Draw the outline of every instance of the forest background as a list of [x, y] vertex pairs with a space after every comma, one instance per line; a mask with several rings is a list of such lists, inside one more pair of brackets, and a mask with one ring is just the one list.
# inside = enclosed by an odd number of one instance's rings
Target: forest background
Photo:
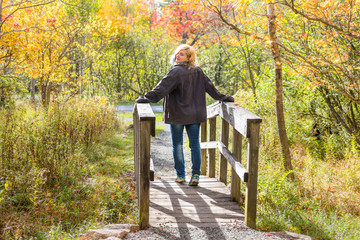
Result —
[[258, 206], [258, 229], [265, 231], [292, 231], [306, 234], [318, 239], [360, 239], [360, 169], [359, 158], [360, 136], [359, 112], [360, 94], [359, 76], [360, 4], [359, 0], [285, 0], [281, 1], [261, 0], [176, 0], [172, 1], [132, 0], [1, 0], [0, 5], [0, 165], [0, 239], [14, 239], [35, 237], [39, 239], [74, 239], [90, 228], [107, 223], [136, 222], [136, 197], [130, 175], [132, 166], [132, 134], [119, 119], [112, 106], [121, 101], [130, 101], [150, 90], [168, 72], [170, 56], [178, 44], [187, 43], [196, 47], [199, 65], [219, 89], [234, 96], [237, 104], [262, 117], [261, 134]]

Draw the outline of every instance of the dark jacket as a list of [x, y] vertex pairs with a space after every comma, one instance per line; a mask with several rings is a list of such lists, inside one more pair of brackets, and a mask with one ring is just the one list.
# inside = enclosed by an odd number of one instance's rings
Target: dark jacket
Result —
[[221, 94], [215, 87], [207, 76], [203, 72], [200, 67], [190, 67], [185, 63], [181, 63], [175, 65], [160, 82], [156, 85], [154, 89], [145, 94], [142, 102], [157, 102], [163, 98], [164, 98], [164, 122], [170, 124], [179, 124], [184, 125], [205, 122], [207, 117], [206, 102], [205, 92], [207, 93], [216, 100], [233, 102], [235, 100], [230, 96]]

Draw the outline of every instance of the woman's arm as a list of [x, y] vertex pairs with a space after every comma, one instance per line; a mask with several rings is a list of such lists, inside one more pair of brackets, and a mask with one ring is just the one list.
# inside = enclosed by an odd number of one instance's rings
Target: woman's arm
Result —
[[140, 103], [147, 103], [152, 102], [154, 103], [159, 101], [167, 95], [176, 88], [177, 82], [176, 73], [177, 72], [173, 69], [169, 71], [169, 72], [155, 87], [155, 88], [148, 92], [143, 96], [140, 97], [135, 100], [135, 102]]
[[233, 97], [229, 95], [225, 95], [219, 92], [211, 81], [201, 70], [201, 73], [204, 79], [205, 83], [205, 87], [206, 91], [210, 96], [216, 100], [224, 101], [225, 102], [234, 102], [234, 98]]

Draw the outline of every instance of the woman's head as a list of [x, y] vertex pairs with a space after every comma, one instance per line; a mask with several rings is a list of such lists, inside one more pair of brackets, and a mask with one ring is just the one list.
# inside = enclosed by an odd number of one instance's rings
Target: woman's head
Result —
[[195, 67], [196, 65], [196, 56], [194, 48], [189, 45], [185, 44], [181, 44], [183, 45], [178, 46], [176, 50], [174, 52], [173, 58], [176, 63], [184, 62], [188, 62], [190, 66]]

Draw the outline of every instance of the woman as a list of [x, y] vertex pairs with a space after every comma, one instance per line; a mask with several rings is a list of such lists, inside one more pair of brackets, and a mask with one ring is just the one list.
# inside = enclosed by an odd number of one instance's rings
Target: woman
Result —
[[175, 58], [175, 63], [165, 77], [156, 85], [154, 89], [150, 91], [143, 96], [139, 97], [135, 102], [142, 103], [157, 102], [164, 97], [164, 113], [163, 117], [165, 123], [170, 124], [173, 151], [174, 165], [177, 175], [176, 182], [181, 183], [185, 182], [185, 167], [183, 149], [183, 131], [185, 127], [189, 140], [189, 145], [191, 150], [192, 172], [192, 176], [188, 185], [197, 186], [199, 182], [201, 159], [201, 155], [199, 137], [200, 123], [207, 120], [206, 111], [206, 98], [205, 93], [207, 93], [213, 98], [221, 101], [232, 102], [235, 100], [231, 96], [222, 94], [218, 91], [207, 76], [203, 72], [200, 67], [196, 67], [196, 57], [194, 48], [185, 44], [179, 46], [175, 51], [172, 60]]

